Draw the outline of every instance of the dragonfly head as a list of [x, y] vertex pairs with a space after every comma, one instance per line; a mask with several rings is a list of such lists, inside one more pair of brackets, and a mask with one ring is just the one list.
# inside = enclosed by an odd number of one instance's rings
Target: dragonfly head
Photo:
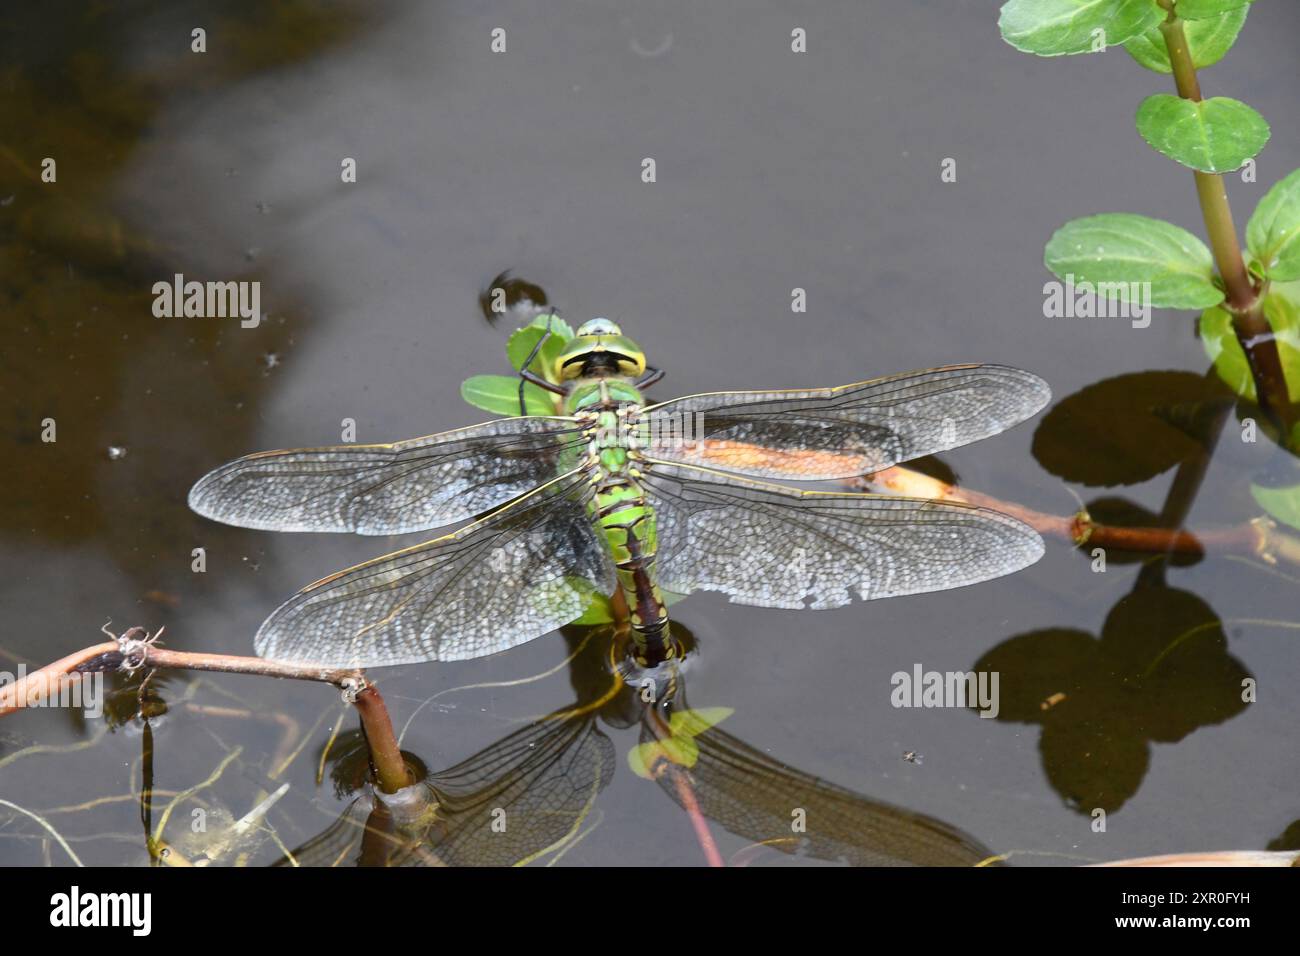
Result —
[[633, 340], [623, 335], [618, 325], [605, 318], [595, 318], [581, 325], [574, 336], [554, 360], [552, 371], [556, 382], [598, 375], [616, 375], [638, 377], [646, 370], [645, 353]]

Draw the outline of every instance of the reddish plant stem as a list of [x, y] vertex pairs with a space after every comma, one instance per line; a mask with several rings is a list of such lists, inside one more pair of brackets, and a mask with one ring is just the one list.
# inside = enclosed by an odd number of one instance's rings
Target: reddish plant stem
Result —
[[22, 679], [0, 687], [0, 717], [6, 716], [24, 706], [30, 706], [45, 700], [52, 690], [59, 686], [60, 679], [72, 681], [80, 680], [80, 670], [96, 660], [118, 651], [118, 643], [106, 642], [83, 649], [27, 674]]
[[[1281, 359], [1270, 325], [1263, 311], [1263, 301], [1246, 268], [1222, 175], [1193, 171], [1199, 202], [1216, 265], [1224, 282], [1226, 297], [1225, 306], [1232, 317], [1234, 332], [1247, 358], [1260, 407], [1282, 430], [1281, 443], [1290, 447], [1293, 412]], [[1166, 45], [1179, 97], [1196, 102], [1202, 101], [1202, 93], [1182, 20], [1177, 17], [1172, 2], [1161, 0], [1161, 5], [1170, 15], [1160, 26]]]
[[63, 682], [79, 680], [84, 674], [124, 669], [133, 671], [146, 667], [236, 673], [329, 683], [351, 693], [368, 742], [378, 784], [385, 793], [391, 793], [410, 784], [410, 776], [397, 744], [389, 715], [381, 695], [359, 670], [325, 668], [244, 656], [177, 651], [150, 644], [143, 628], [131, 628], [117, 640], [90, 646], [25, 675], [21, 680], [0, 687], [0, 718], [44, 699]]
[[696, 799], [688, 774], [683, 770], [665, 760], [661, 764], [658, 773], [669, 776], [676, 790], [678, 798], [692, 823], [697, 839], [710, 867], [724, 867], [725, 865], [718, 848]]
[[391, 794], [412, 784], [411, 776], [400, 750], [384, 700], [373, 685], [369, 685], [355, 697], [354, 701], [369, 748], [377, 782], [383, 792]]
[[[651, 773], [657, 778], [667, 776], [671, 779], [681, 804], [691, 822], [698, 842], [710, 867], [725, 867], [724, 863], [695, 795], [691, 780], [686, 770], [662, 756], [651, 768]], [[664, 740], [672, 736], [671, 727], [657, 708], [651, 705], [644, 712], [646, 722], [652, 734], [659, 740]]]
[[1212, 550], [1247, 554], [1269, 562], [1281, 560], [1300, 565], [1300, 538], [1279, 529], [1271, 522], [1263, 519], [1238, 526], [1196, 533], [1176, 528], [1144, 527], [1122, 527], [1099, 524], [1084, 512], [1065, 517], [1043, 513], [1016, 503], [1004, 501], [979, 492], [954, 486], [909, 469], [897, 466], [853, 481], [869, 490], [920, 498], [958, 501], [992, 509], [1017, 518], [1041, 533], [1063, 539], [1073, 544], [1142, 552], [1202, 555]]
[[354, 669], [338, 669], [296, 664], [255, 657], [178, 651], [151, 645], [147, 652], [147, 663], [149, 667], [235, 673], [327, 683], [342, 687], [350, 682], [366, 682], [362, 672]]

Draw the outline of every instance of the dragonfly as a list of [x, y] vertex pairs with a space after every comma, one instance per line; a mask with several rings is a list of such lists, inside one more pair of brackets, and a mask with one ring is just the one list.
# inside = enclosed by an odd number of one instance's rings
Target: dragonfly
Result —
[[808, 490], [779, 483], [849, 479], [995, 435], [1036, 414], [1051, 398], [1047, 383], [1029, 372], [1000, 365], [954, 365], [825, 388], [704, 393], [648, 404], [641, 391], [662, 374], [647, 366], [645, 351], [609, 319], [595, 318], [581, 325], [538, 376], [525, 365], [523, 376], [558, 395], [557, 414], [522, 415], [390, 444], [358, 444], [261, 452], [225, 464], [200, 479], [189, 492], [189, 506], [200, 515], [239, 527], [280, 531], [401, 535], [470, 521], [456, 530], [325, 577], [305, 587], [271, 614], [255, 634], [255, 650], [264, 657], [335, 667], [368, 667], [479, 658], [522, 644], [580, 618], [596, 595], [624, 595], [639, 663], [661, 663], [675, 654], [664, 593], [723, 592], [732, 603], [785, 609], [826, 609], [868, 600], [962, 587], [1018, 571], [1036, 562], [1045, 549], [1037, 532], [1012, 516], [963, 503], [835, 490]]

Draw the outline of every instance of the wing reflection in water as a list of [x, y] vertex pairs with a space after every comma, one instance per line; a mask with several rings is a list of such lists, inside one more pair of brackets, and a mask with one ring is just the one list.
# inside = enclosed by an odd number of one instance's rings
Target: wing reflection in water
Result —
[[[699, 753], [697, 764], [684, 774], [702, 814], [734, 834], [783, 853], [858, 866], [971, 866], [994, 856], [965, 833], [939, 820], [872, 799], [778, 762], [723, 731], [713, 728], [693, 738]], [[681, 791], [670, 774], [658, 774], [655, 781], [681, 806]], [[797, 811], [806, 823], [806, 832], [795, 833], [792, 826]], [[648, 730], [643, 739], [654, 739]]]
[[416, 786], [427, 791], [428, 806], [407, 807], [404, 803], [386, 804], [366, 794], [356, 799], [333, 825], [292, 853], [293, 860], [302, 866], [521, 865], [559, 851], [578, 834], [595, 805], [597, 795], [611, 779], [615, 764], [613, 744], [596, 726], [594, 713], [560, 713], [525, 727], [447, 770], [432, 774]]
[[[429, 800], [413, 807], [363, 794], [329, 827], [276, 865], [335, 866], [401, 865], [496, 866], [553, 863], [599, 818], [598, 797], [618, 767], [627, 772], [610, 738], [597, 725], [598, 719], [617, 731], [640, 723], [642, 740], [652, 740], [664, 723], [661, 706], [648, 705], [612, 671], [614, 630], [565, 629], [576, 647], [568, 666], [579, 702], [520, 729], [447, 770], [428, 774], [415, 791]], [[938, 820], [869, 798], [784, 765], [715, 727], [693, 737], [699, 757], [691, 768], [673, 766], [655, 778], [679, 806], [684, 788], [706, 817], [737, 836], [787, 854], [854, 865], [973, 865], [994, 855], [964, 833]], [[801, 809], [807, 832], [792, 833], [792, 818]], [[682, 677], [678, 674], [676, 706], [684, 707]], [[742, 850], [732, 862], [749, 863], [754, 854]]]

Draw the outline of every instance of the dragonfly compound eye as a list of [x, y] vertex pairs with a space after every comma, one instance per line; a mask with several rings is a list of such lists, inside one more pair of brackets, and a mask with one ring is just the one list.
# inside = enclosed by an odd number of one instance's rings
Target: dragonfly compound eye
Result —
[[621, 330], [619, 326], [607, 318], [597, 317], [586, 322], [577, 329], [576, 336], [621, 335]]

